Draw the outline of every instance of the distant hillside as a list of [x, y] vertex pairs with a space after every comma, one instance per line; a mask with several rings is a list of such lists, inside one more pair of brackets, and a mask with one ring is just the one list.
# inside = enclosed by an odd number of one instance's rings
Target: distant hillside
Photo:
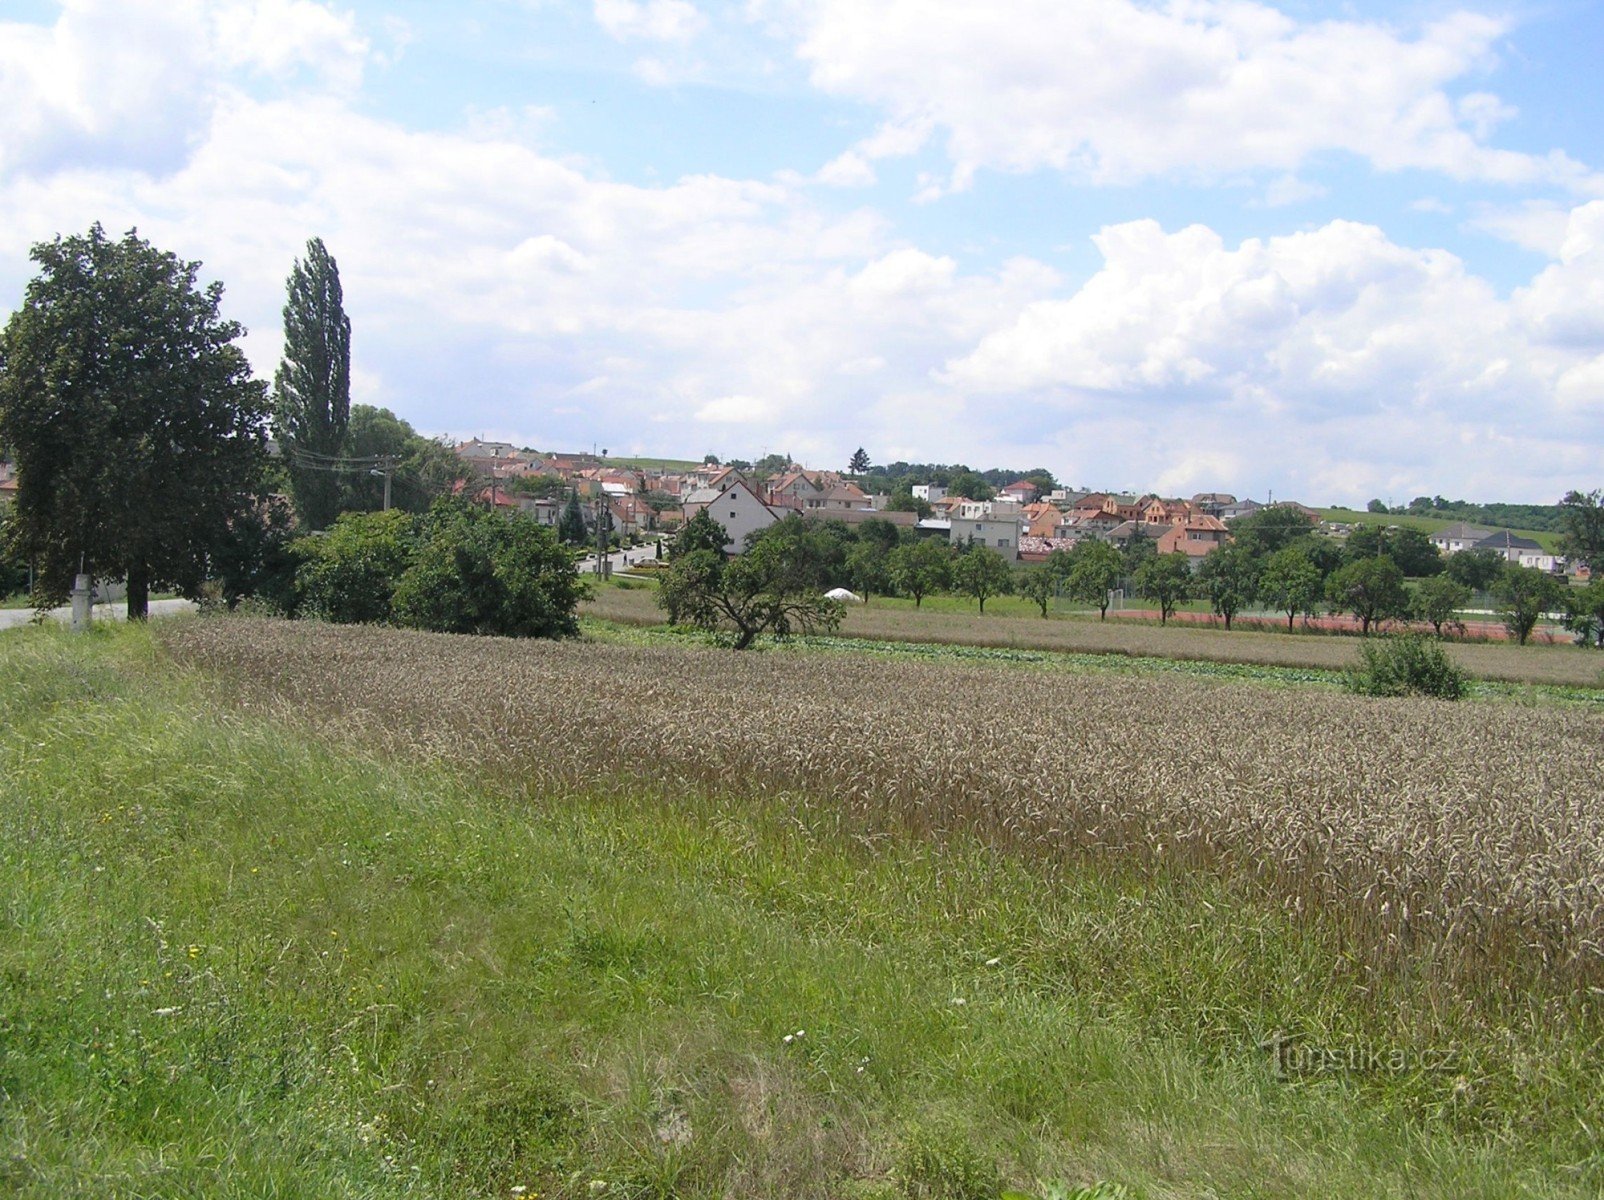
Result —
[[[1492, 529], [1507, 530], [1536, 541], [1546, 550], [1557, 551], [1560, 535], [1557, 531], [1557, 509], [1554, 516], [1554, 526], [1512, 525], [1488, 516], [1445, 516], [1413, 514], [1406, 511], [1381, 513], [1339, 508], [1319, 508], [1322, 519], [1340, 523], [1393, 525], [1418, 529], [1429, 535], [1460, 521]], [[1465, 506], [1482, 513], [1542, 511], [1542, 506], [1505, 505]]]

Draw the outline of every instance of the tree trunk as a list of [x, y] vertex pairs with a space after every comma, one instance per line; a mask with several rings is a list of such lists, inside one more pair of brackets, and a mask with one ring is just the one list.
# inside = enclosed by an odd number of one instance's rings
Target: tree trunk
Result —
[[1293, 632], [1294, 630], [1295, 611], [1289, 611], [1288, 618], [1288, 626], [1289, 632]]
[[127, 618], [132, 621], [148, 620], [150, 581], [149, 570], [144, 560], [129, 564], [127, 576], [126, 591]]

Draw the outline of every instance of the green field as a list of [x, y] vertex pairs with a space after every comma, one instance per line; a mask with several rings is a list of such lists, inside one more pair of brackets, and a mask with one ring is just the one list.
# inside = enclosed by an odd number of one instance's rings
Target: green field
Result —
[[[1129, 1197], [1592, 1196], [1604, 1185], [1604, 1156], [1589, 1121], [1601, 1029], [1596, 1001], [1563, 970], [1533, 970], [1490, 926], [1458, 950], [1452, 927], [1374, 925], [1337, 903], [1289, 908], [1317, 879], [1244, 873], [1185, 839], [1114, 853], [1108, 830], [1071, 851], [1002, 818], [966, 818], [848, 784], [872, 744], [887, 788], [903, 776], [896, 746], [932, 731], [922, 720], [864, 726], [885, 693], [1032, 698], [1041, 689], [1154, 738], [1244, 709], [1254, 730], [1338, 720], [1364, 738], [1362, 764], [1425, 735], [1433, 709], [1333, 696], [1280, 718], [1287, 693], [1249, 683], [1038, 678], [982, 665], [906, 664], [888, 676], [868, 658], [502, 642], [280, 623], [181, 620], [76, 638], [48, 629], [0, 635], [0, 871], [0, 1192], [21, 1196], [622, 1196], [996, 1197], [1001, 1187], [1123, 1185]], [[1453, 728], [1543, 758], [1595, 733], [1591, 718], [1505, 707]], [[964, 756], [929, 770], [1011, 769], [989, 727]], [[1286, 763], [1308, 788], [1390, 786], [1386, 777], [1321, 776], [1320, 757]], [[1128, 775], [1128, 803], [1165, 802], [1163, 758]], [[711, 686], [749, 697], [736, 723], [682, 698]], [[1444, 775], [1424, 743], [1410, 790]], [[1558, 759], [1549, 787], [1592, 768]], [[1240, 768], [1198, 765], [1216, 790]], [[949, 775], [952, 799], [990, 784]], [[1400, 928], [1416, 943], [1406, 956], [1386, 949]], [[1278, 1059], [1260, 1042], [1300, 1038]]]
[[686, 472], [694, 470], [704, 465], [699, 461], [673, 459], [667, 458], [608, 456], [601, 461], [610, 466], [623, 466], [670, 472]]
[[[1318, 510], [1323, 520], [1352, 524], [1365, 524], [1394, 525], [1405, 528], [1412, 528], [1430, 534], [1461, 522], [1452, 519], [1405, 515], [1380, 514], [1342, 508], [1324, 508]], [[1561, 535], [1555, 532], [1518, 529], [1511, 529], [1512, 533], [1537, 541], [1546, 551], [1557, 552]], [[1465, 522], [1474, 526], [1477, 522]], [[1483, 528], [1492, 528], [1486, 525], [1479, 525]]]

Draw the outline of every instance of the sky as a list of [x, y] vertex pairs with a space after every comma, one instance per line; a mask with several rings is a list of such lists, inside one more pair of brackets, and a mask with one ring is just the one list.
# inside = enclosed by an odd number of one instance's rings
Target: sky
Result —
[[900, 460], [1051, 469], [1066, 485], [1186, 495], [1205, 490], [1331, 504], [1417, 497], [1540, 502], [1604, 484], [1604, 14], [1597, 2], [1272, 4], [1235, 0], [487, 0], [324, 3], [313, 0], [3, 0], [0, 35], [0, 316], [22, 303], [33, 244], [101, 224], [114, 235], [131, 228], [225, 284], [224, 313], [249, 327], [244, 347], [264, 380], [279, 361], [286, 275], [316, 236], [338, 261], [353, 331], [353, 401], [387, 407], [429, 434], [504, 439], [538, 448], [693, 458], [787, 454], [812, 466], [841, 468], [860, 445], [877, 464]]

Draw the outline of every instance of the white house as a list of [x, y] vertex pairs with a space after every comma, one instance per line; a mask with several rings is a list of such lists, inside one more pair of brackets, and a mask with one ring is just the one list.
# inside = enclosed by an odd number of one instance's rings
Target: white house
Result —
[[1480, 542], [1493, 535], [1493, 530], [1470, 525], [1464, 522], [1457, 522], [1432, 534], [1429, 539], [1442, 553], [1451, 554], [1475, 548]]
[[1479, 550], [1490, 550], [1504, 558], [1508, 562], [1553, 573], [1560, 568], [1556, 556], [1544, 550], [1538, 542], [1502, 530], [1492, 534], [1475, 544], [1473, 548]]
[[982, 544], [997, 551], [1010, 561], [1017, 561], [1024, 522], [1020, 504], [1012, 501], [998, 500], [994, 501], [965, 501], [952, 512], [950, 538], [953, 545]]
[[684, 518], [689, 521], [697, 512], [705, 510], [711, 518], [724, 528], [730, 539], [725, 548], [726, 553], [740, 553], [748, 535], [771, 526], [780, 519], [780, 514], [761, 500], [744, 479], [738, 478], [714, 493], [711, 489], [691, 495], [684, 506]]
[[932, 504], [946, 497], [948, 489], [938, 485], [929, 484], [925, 485], [914, 485], [911, 489], [912, 496]]

